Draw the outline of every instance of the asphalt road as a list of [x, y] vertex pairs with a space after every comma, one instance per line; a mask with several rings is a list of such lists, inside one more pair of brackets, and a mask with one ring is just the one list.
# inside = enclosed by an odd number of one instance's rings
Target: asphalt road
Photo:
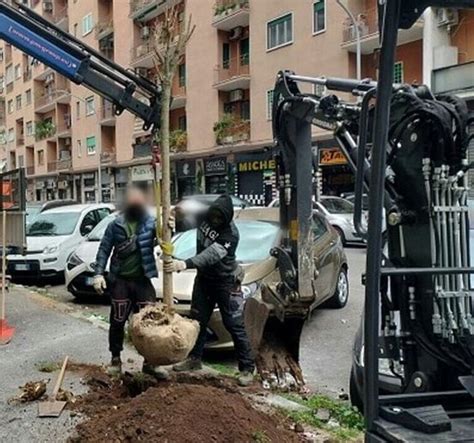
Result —
[[[350, 294], [347, 306], [343, 310], [320, 309], [315, 311], [303, 331], [300, 350], [302, 368], [309, 388], [315, 391], [337, 396], [342, 392], [348, 392], [349, 375], [351, 364], [351, 351], [353, 338], [358, 327], [363, 306], [364, 289], [360, 282], [362, 273], [365, 268], [366, 249], [361, 247], [351, 247], [346, 249], [349, 263], [349, 274]], [[109, 307], [99, 296], [95, 303], [77, 303], [63, 285], [49, 285], [38, 289], [51, 299], [65, 303], [75, 310], [79, 310], [87, 317], [95, 317], [103, 320], [107, 318], [109, 313]], [[227, 363], [232, 362], [233, 356], [227, 353], [219, 355], [213, 353], [210, 357], [213, 362], [223, 361]]]

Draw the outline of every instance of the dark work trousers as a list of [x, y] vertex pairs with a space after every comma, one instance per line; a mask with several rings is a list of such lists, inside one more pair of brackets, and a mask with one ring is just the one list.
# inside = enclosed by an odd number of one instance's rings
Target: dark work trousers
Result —
[[125, 324], [131, 312], [136, 313], [142, 308], [148, 305], [156, 303], [156, 295], [155, 290], [150, 280], [146, 278], [138, 280], [127, 280], [118, 278], [112, 283], [111, 296], [111, 306], [109, 336], [109, 348], [113, 356], [119, 356], [123, 348]]
[[219, 308], [224, 325], [232, 337], [239, 364], [239, 371], [253, 371], [255, 366], [250, 345], [243, 321], [243, 304], [244, 302], [241, 290], [236, 285], [233, 280], [229, 282], [220, 280], [216, 281], [206, 279], [198, 276], [195, 280], [193, 289], [191, 311], [191, 317], [200, 322], [200, 332], [196, 344], [191, 353], [191, 357], [201, 359], [206, 341], [207, 335], [207, 327], [216, 304]]

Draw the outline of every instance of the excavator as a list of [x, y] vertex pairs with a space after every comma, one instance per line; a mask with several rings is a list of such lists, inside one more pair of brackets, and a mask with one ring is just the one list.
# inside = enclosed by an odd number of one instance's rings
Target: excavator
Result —
[[[260, 364], [290, 372], [298, 382], [303, 382], [299, 362], [299, 339], [315, 297], [313, 281], [319, 274], [308, 250], [312, 241], [312, 188], [315, 153], [312, 144], [312, 127], [316, 126], [332, 132], [355, 174], [356, 186], [354, 226], [367, 241], [367, 266], [363, 281], [366, 289], [363, 319], [356, 350], [359, 371], [353, 399], [363, 409], [366, 422], [366, 440], [370, 442], [469, 441], [474, 440], [474, 293], [472, 289], [467, 201], [467, 173], [471, 166], [467, 161], [468, 131], [472, 119], [463, 100], [449, 96], [435, 97], [428, 87], [392, 84], [398, 28], [409, 29], [428, 7], [474, 8], [474, 0], [380, 0], [378, 4], [381, 40], [379, 81], [300, 76], [288, 70], [278, 73], [274, 91], [273, 112], [274, 153], [277, 165], [282, 243], [271, 251], [277, 262], [282, 281], [274, 287], [261, 287], [261, 297], [247, 300], [244, 313], [252, 344]], [[112, 102], [117, 116], [126, 110], [143, 120], [144, 129], [159, 132], [160, 110], [160, 91], [158, 86], [107, 59], [96, 51], [21, 4], [10, 5], [3, 1], [0, 5], [0, 38], [79, 85], [83, 85]], [[385, 360], [398, 385], [395, 391], [387, 392], [381, 381], [381, 360]], [[301, 83], [323, 86], [327, 92], [322, 95], [301, 93]], [[362, 196], [365, 191], [369, 196], [368, 232], [362, 220]], [[382, 229], [385, 213], [388, 235], [386, 248], [382, 242]]]

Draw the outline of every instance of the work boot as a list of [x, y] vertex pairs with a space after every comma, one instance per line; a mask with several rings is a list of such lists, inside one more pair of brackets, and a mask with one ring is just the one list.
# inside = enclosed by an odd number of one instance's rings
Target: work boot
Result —
[[245, 371], [240, 371], [238, 378], [238, 383], [240, 386], [245, 387], [250, 386], [253, 382], [254, 380], [253, 371], [243, 370]]
[[107, 369], [107, 374], [114, 377], [120, 375], [122, 371], [122, 362], [120, 357], [112, 357], [111, 362]]
[[201, 359], [194, 357], [190, 357], [185, 360], [184, 361], [173, 366], [173, 370], [177, 372], [185, 372], [198, 371], [202, 369], [202, 364]]
[[164, 368], [159, 366], [154, 366], [149, 363], [145, 361], [143, 364], [142, 368], [142, 372], [146, 374], [154, 377], [159, 380], [168, 380], [170, 376], [168, 371]]

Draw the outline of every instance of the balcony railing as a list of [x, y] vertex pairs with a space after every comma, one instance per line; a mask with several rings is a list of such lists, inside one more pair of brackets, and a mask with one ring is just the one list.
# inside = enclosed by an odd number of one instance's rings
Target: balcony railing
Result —
[[153, 45], [149, 42], [145, 42], [133, 48], [132, 49], [132, 53], [131, 55], [132, 63], [135, 63], [140, 60], [144, 58], [146, 58], [152, 55], [153, 49]]
[[212, 23], [217, 28], [225, 31], [229, 31], [234, 28], [241, 26], [245, 27], [249, 25], [249, 0], [216, 0], [214, 8], [214, 15]]
[[224, 16], [229, 15], [242, 9], [249, 9], [249, 0], [217, 0], [214, 7], [214, 14], [215, 18], [219, 19]]
[[97, 23], [95, 27], [95, 34], [97, 39], [99, 40], [113, 33], [114, 29], [113, 21], [111, 20], [109, 21], [105, 21]]
[[[372, 8], [357, 15], [356, 20], [356, 24], [358, 25], [360, 32], [360, 37], [363, 38], [369, 35], [373, 34], [377, 34], [379, 30], [378, 21], [378, 12], [376, 8]], [[354, 26], [350, 20], [346, 20], [344, 23], [343, 32], [343, 44], [346, 43], [352, 42], [356, 40], [356, 30]]]
[[61, 97], [68, 95], [70, 92], [69, 88], [59, 88], [49, 91], [45, 95], [41, 96], [35, 100], [35, 107], [37, 108], [41, 108], [48, 105], [53, 103]]
[[63, 159], [57, 161], [57, 170], [70, 170], [72, 167], [72, 160], [70, 159]]
[[141, 11], [163, 2], [163, 0], [132, 0], [131, 3], [131, 15], [134, 15], [140, 13]]
[[227, 82], [233, 79], [237, 79], [243, 77], [247, 77], [250, 75], [249, 62], [249, 54], [245, 54], [237, 58], [230, 59], [219, 65], [216, 69], [216, 78], [215, 83], [217, 84]]
[[57, 171], [58, 162], [56, 161], [52, 162], [48, 162], [47, 165], [47, 172], [53, 172]]
[[225, 114], [214, 126], [214, 131], [216, 138], [217, 145], [221, 145], [234, 144], [250, 140], [250, 121], [241, 119], [241, 118], [232, 114]]
[[140, 158], [147, 157], [151, 156], [151, 148], [150, 143], [145, 143], [143, 144], [135, 144], [133, 147], [133, 158]]
[[30, 176], [35, 174], [35, 167], [33, 166], [27, 166], [26, 169], [26, 175]]
[[101, 120], [108, 120], [115, 119], [114, 107], [112, 103], [108, 102], [104, 102], [99, 114], [101, 118]]

